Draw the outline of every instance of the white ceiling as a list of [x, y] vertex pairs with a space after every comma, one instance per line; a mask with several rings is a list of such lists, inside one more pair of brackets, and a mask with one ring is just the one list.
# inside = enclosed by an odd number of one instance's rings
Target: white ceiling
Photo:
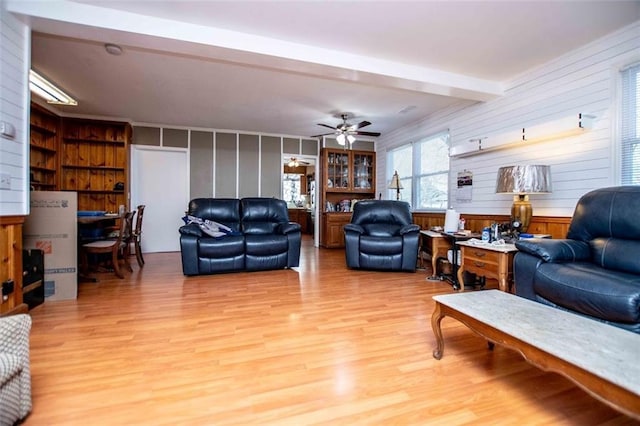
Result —
[[[317, 123], [338, 124], [341, 112], [352, 113], [354, 122], [366, 119], [374, 124], [362, 130], [387, 133], [453, 104], [483, 101], [499, 96], [516, 76], [640, 19], [640, 1], [471, 1], [467, 2], [449, 1], [218, 1], [6, 0], [8, 10], [27, 17], [34, 32], [32, 39], [32, 66], [78, 99], [79, 106], [59, 108], [62, 113], [119, 118], [137, 122], [306, 136], [325, 132]], [[108, 55], [103, 47], [106, 42], [119, 44], [125, 52], [119, 56]]]

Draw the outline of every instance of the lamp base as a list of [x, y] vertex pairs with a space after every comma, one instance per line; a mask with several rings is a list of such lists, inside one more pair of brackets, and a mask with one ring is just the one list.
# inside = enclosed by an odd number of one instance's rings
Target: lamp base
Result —
[[526, 232], [531, 220], [532, 214], [532, 206], [529, 200], [528, 195], [523, 194], [519, 195], [514, 195], [514, 201], [512, 206], [511, 215], [511, 220], [520, 222], [521, 227], [520, 228], [521, 232]]

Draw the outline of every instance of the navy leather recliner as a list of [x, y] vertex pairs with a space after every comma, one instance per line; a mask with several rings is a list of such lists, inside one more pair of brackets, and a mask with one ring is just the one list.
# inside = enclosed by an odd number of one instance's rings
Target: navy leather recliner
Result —
[[193, 216], [217, 222], [231, 228], [232, 234], [215, 238], [204, 233], [197, 224], [183, 225], [179, 230], [183, 272], [186, 276], [245, 270], [250, 271], [290, 268], [299, 266], [301, 243], [301, 229], [299, 223], [289, 222], [287, 204], [280, 199], [255, 197], [239, 199], [219, 198], [197, 198], [190, 201], [187, 214]]
[[403, 201], [381, 200], [365, 200], [355, 203], [351, 223], [344, 225], [346, 263], [349, 268], [362, 269], [401, 271], [415, 272], [418, 252], [420, 227], [416, 224], [412, 224], [412, 218], [409, 203]]
[[640, 333], [640, 186], [621, 186], [595, 190], [583, 195], [578, 202], [570, 224], [566, 239], [549, 239], [521, 240], [515, 243], [519, 251], [515, 256], [514, 267], [516, 294], [523, 297], [583, 315]]

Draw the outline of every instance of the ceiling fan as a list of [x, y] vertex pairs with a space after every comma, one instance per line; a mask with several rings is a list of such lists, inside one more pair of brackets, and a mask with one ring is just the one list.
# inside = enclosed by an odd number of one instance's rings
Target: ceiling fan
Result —
[[295, 157], [290, 157], [288, 162], [286, 163], [288, 167], [293, 167], [306, 166], [310, 164], [309, 162], [301, 160]]
[[375, 137], [380, 136], [380, 132], [372, 132], [360, 131], [360, 129], [371, 124], [369, 121], [363, 121], [357, 124], [353, 125], [347, 122], [348, 114], [341, 114], [342, 122], [335, 127], [320, 123], [318, 125], [332, 129], [332, 132], [311, 136], [312, 138], [335, 134], [337, 142], [341, 145], [346, 145], [347, 141], [350, 144], [355, 141], [355, 135], [371, 136]]

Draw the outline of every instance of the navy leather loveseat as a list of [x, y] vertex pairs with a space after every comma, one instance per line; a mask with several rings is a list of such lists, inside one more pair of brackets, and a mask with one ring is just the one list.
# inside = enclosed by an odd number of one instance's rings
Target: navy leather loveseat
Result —
[[346, 263], [348, 268], [415, 272], [418, 252], [420, 227], [416, 224], [412, 224], [412, 217], [409, 204], [403, 201], [381, 200], [363, 200], [355, 204], [351, 222], [344, 226]]
[[188, 275], [196, 275], [235, 271], [251, 271], [289, 268], [299, 266], [301, 239], [300, 225], [289, 221], [287, 206], [283, 200], [257, 197], [239, 199], [217, 198], [197, 198], [190, 201], [187, 214], [191, 216], [216, 222], [232, 229], [228, 235], [217, 237], [208, 236], [195, 222], [179, 228], [183, 274]]
[[582, 196], [577, 205], [565, 239], [521, 240], [515, 243], [519, 251], [514, 258], [515, 285], [517, 295], [606, 322], [640, 334], [640, 186], [621, 186], [594, 190]]

